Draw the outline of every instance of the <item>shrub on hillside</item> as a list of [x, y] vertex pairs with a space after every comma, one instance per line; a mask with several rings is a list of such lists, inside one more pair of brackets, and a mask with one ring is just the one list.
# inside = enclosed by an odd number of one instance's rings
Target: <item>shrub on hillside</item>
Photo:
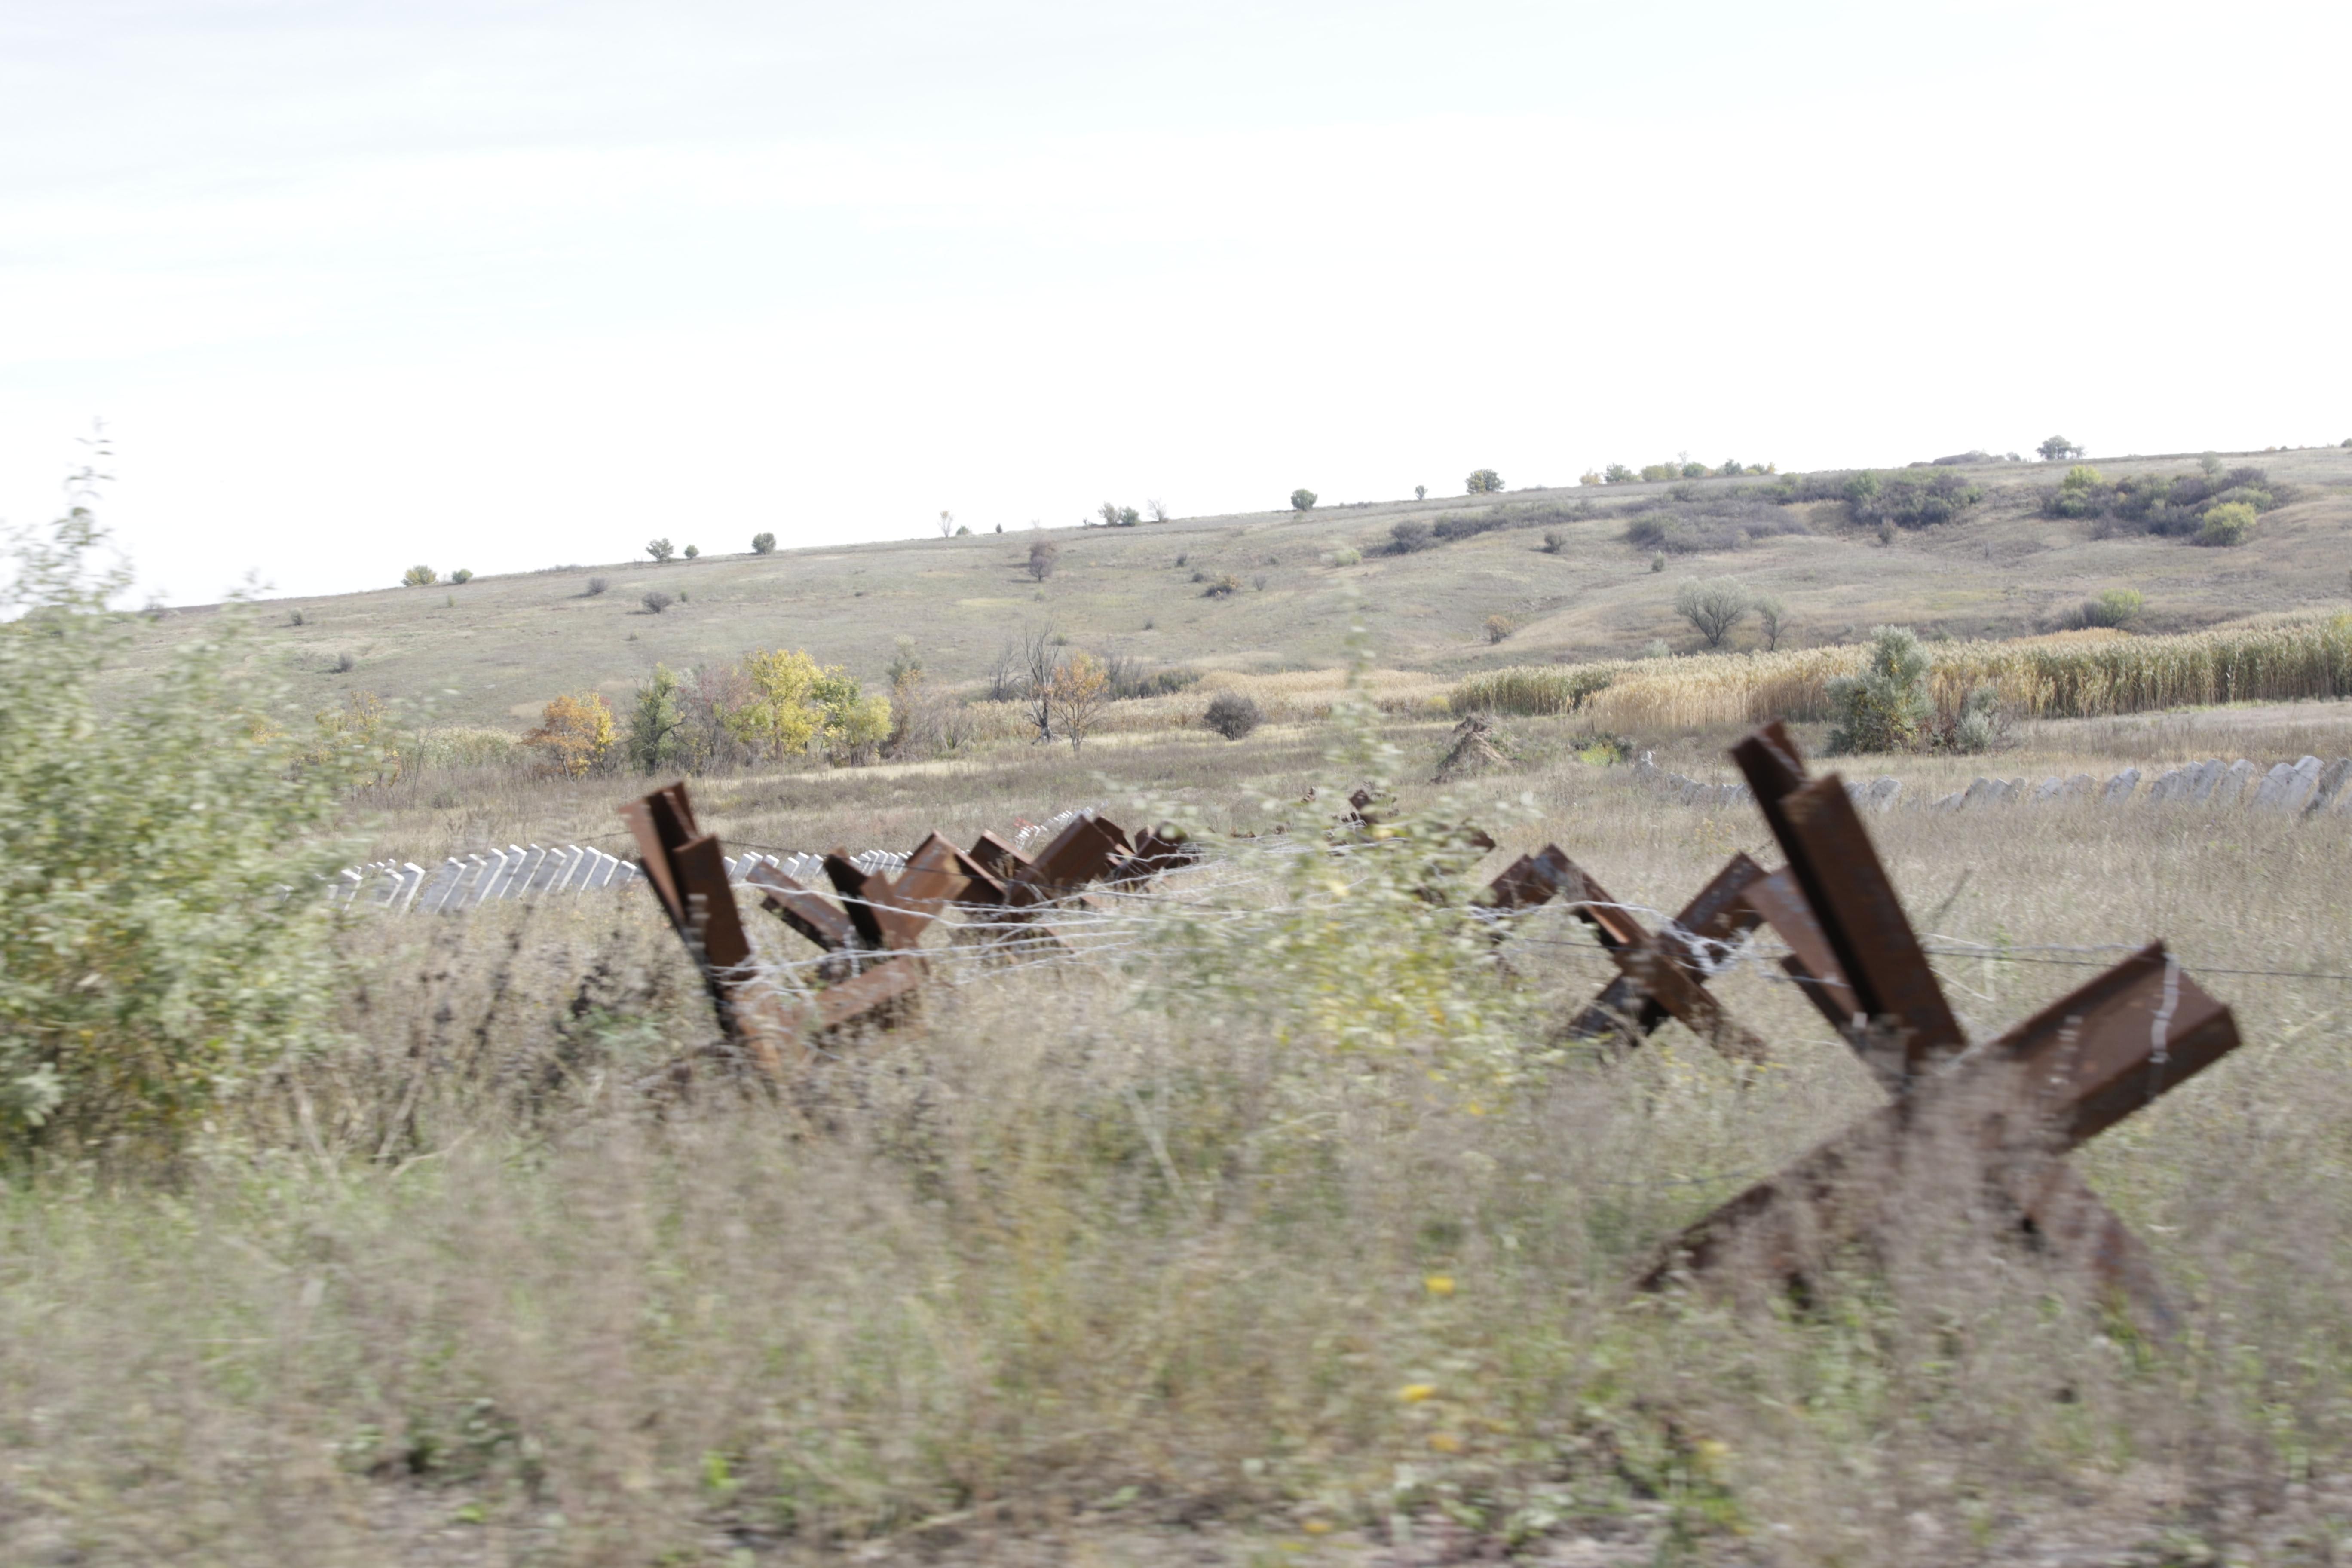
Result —
[[641, 602], [646, 611], [655, 615], [662, 614], [676, 602], [671, 595], [659, 591], [650, 591], [642, 595]]
[[1058, 546], [1051, 541], [1040, 539], [1033, 542], [1029, 550], [1025, 569], [1034, 581], [1041, 583], [1052, 575], [1056, 567], [1059, 552]]
[[1856, 477], [1874, 482], [1863, 487], [1849, 486], [1846, 497], [1853, 521], [1866, 527], [1888, 524], [1906, 530], [1931, 527], [1953, 521], [1983, 500], [1984, 490], [1955, 472], [1944, 471], [1919, 478], [1902, 473], [1869, 474]]
[[763, 531], [754, 534], [751, 542], [752, 550], [755, 554], [763, 555], [773, 552], [777, 545], [776, 536], [772, 531]]
[[1405, 520], [1394, 523], [1391, 530], [1391, 552], [1394, 553], [1409, 553], [1429, 548], [1433, 542], [1431, 524], [1420, 520]]
[[1499, 474], [1492, 468], [1478, 468], [1470, 474], [1465, 482], [1466, 494], [1485, 494], [1501, 492], [1505, 487]]
[[698, 558], [700, 552], [698, 546], [691, 543], [685, 547], [683, 553], [685, 559], [691, 560]]
[[1802, 519], [1747, 493], [1728, 490], [1688, 499], [1659, 498], [1635, 503], [1629, 512], [1625, 541], [1638, 549], [1684, 553], [1742, 549], [1758, 538], [1808, 532]]
[[1497, 613], [1486, 617], [1483, 628], [1487, 641], [1491, 644], [1497, 644], [1512, 636], [1519, 627], [1519, 622], [1512, 616]]
[[2081, 619], [2085, 627], [2126, 628], [2137, 623], [2144, 608], [2144, 596], [2138, 591], [2127, 588], [2106, 590], [2095, 598], [2085, 601], [2081, 609]]
[[2081, 457], [2084, 452], [2083, 447], [2060, 435], [2053, 435], [2041, 443], [2037, 449], [2043, 461], [2055, 462]]
[[448, 580], [454, 584], [462, 584], [469, 582], [474, 575], [469, 569], [461, 568], [452, 572]]
[[539, 752], [552, 773], [579, 778], [603, 769], [614, 756], [617, 731], [613, 712], [605, 698], [593, 690], [558, 696], [544, 706], [541, 724], [524, 735], [522, 743]]
[[1633, 482], [1641, 477], [1627, 466], [1621, 463], [1610, 463], [1601, 475], [1604, 484], [1618, 484]]
[[1939, 739], [1942, 749], [1964, 754], [1979, 754], [1992, 750], [2001, 738], [2001, 728], [1998, 690], [1986, 683], [1970, 688], [1959, 711]]
[[646, 552], [656, 563], [668, 562], [675, 552], [671, 541], [666, 538], [657, 538], [648, 542], [646, 547]]
[[587, 596], [598, 596], [608, 591], [610, 584], [609, 579], [600, 575], [587, 578], [584, 587], [584, 592]]
[[436, 570], [428, 565], [420, 563], [408, 568], [402, 577], [402, 586], [429, 586], [437, 583], [438, 575]]
[[1310, 489], [1301, 488], [1294, 490], [1290, 497], [1290, 503], [1295, 510], [1302, 512], [1311, 510], [1317, 503], [1318, 498], [1316, 493]]
[[1223, 598], [1230, 596], [1239, 591], [1241, 584], [1238, 577], [1231, 574], [1223, 574], [1209, 578], [1203, 589], [1203, 596], [1213, 598]]
[[1238, 741], [1252, 732], [1264, 720], [1258, 704], [1247, 694], [1227, 690], [1218, 692], [1210, 701], [1203, 714], [1203, 725], [1229, 741]]
[[1564, 552], [1568, 543], [1567, 536], [1561, 531], [1555, 530], [1546, 531], [1543, 536], [1542, 550], [1544, 553], [1558, 554]]
[[1353, 547], [1340, 546], [1327, 552], [1324, 558], [1327, 563], [1334, 567], [1346, 567], [1360, 564], [1361, 561], [1361, 552]]
[[2252, 534], [2257, 517], [2255, 506], [2243, 501], [2230, 501], [2215, 504], [2205, 512], [2195, 541], [2200, 546], [2231, 547], [2243, 543]]
[[1859, 675], [1836, 677], [1828, 683], [1824, 694], [1833, 720], [1828, 748], [1832, 754], [1904, 751], [1916, 748], [1927, 735], [1935, 712], [1927, 687], [1928, 657], [1916, 634], [1908, 627], [1884, 626], [1874, 629], [1872, 644], [1864, 670]]

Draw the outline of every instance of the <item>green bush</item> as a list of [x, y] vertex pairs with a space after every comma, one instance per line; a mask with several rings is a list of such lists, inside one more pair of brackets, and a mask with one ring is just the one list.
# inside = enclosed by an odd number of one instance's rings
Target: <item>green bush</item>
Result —
[[332, 994], [327, 933], [315, 890], [341, 858], [326, 838], [358, 761], [380, 766], [385, 733], [381, 707], [366, 700], [367, 723], [325, 722], [306, 757], [266, 719], [267, 694], [241, 687], [230, 674], [249, 659], [241, 616], [221, 617], [216, 635], [181, 648], [157, 676], [132, 686], [116, 672], [131, 624], [105, 608], [130, 578], [92, 565], [104, 533], [79, 507], [47, 534], [18, 537], [13, 583], [0, 588], [0, 1151], [167, 1153], [200, 1125], [209, 1108], [284, 1057], [320, 1041]]
[[2242, 544], [2251, 536], [2255, 525], [2257, 513], [2254, 505], [2242, 501], [2216, 503], [2206, 511], [2195, 542], [2201, 546], [2231, 547]]
[[1418, 520], [1404, 520], [1392, 524], [1391, 531], [1391, 551], [1396, 553], [1408, 553], [1429, 548], [1433, 542], [1430, 523]]
[[432, 586], [438, 582], [438, 574], [435, 569], [425, 564], [416, 564], [407, 569], [402, 579], [402, 586]]
[[772, 531], [761, 531], [754, 535], [751, 540], [751, 548], [756, 554], [763, 555], [773, 552], [777, 543], [776, 537]]
[[2138, 621], [2144, 607], [2144, 595], [2137, 590], [2119, 588], [2106, 591], [2095, 599], [2085, 601], [2082, 613], [2084, 625], [2093, 627], [2125, 628]]
[[2084, 450], [2082, 447], [2061, 435], [2054, 435], [2042, 441], [2037, 449], [2044, 461], [2055, 462], [2081, 456]]
[[460, 569], [452, 572], [448, 581], [454, 584], [462, 584], [469, 582], [474, 575], [469, 569]]
[[1310, 510], [1316, 505], [1318, 499], [1315, 491], [1303, 488], [1294, 489], [1290, 497], [1290, 503], [1295, 510], [1303, 512]]
[[698, 558], [699, 554], [698, 547], [693, 544], [689, 544], [683, 550], [683, 554], [686, 559], [690, 560]]
[[1927, 734], [1934, 711], [1927, 687], [1928, 656], [1911, 628], [1889, 626], [1874, 628], [1872, 650], [1862, 674], [1830, 680], [1825, 694], [1834, 720], [1828, 744], [1832, 753], [1878, 752], [1914, 749]]
[[1499, 474], [1492, 468], [1481, 468], [1471, 472], [1465, 482], [1466, 492], [1472, 494], [1482, 494], [1501, 492], [1505, 487]]
[[646, 547], [647, 552], [656, 563], [667, 563], [675, 552], [671, 541], [666, 538], [657, 538], [649, 542]]
[[1640, 476], [1628, 467], [1621, 463], [1610, 463], [1602, 473], [1603, 482], [1609, 484], [1634, 482]]

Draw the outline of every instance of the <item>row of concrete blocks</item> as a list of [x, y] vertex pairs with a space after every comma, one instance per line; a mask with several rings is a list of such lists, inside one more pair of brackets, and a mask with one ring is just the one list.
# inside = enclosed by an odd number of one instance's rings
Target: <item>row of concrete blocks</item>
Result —
[[[2277, 763], [2266, 773], [2244, 758], [2228, 764], [2213, 759], [2167, 770], [2156, 778], [2145, 798], [2151, 804], [2234, 805], [2293, 815], [2324, 812], [2352, 813], [2352, 758], [2327, 763], [2308, 754], [2294, 763]], [[2101, 784], [2085, 773], [2063, 780], [2053, 776], [2030, 788], [2024, 779], [1977, 779], [1966, 789], [1933, 801], [1931, 810], [1954, 811], [2014, 802], [2039, 803], [2094, 798], [2103, 805], [2122, 805], [2138, 798], [2143, 772], [2132, 767]]]
[[[396, 912], [453, 912], [496, 901], [626, 887], [643, 875], [636, 865], [591, 847], [573, 845], [543, 847], [534, 845], [448, 858], [432, 871], [410, 862], [381, 861], [343, 870], [330, 883], [330, 901]], [[805, 883], [823, 877], [823, 858], [811, 854], [764, 855], [747, 852], [726, 859], [730, 882], [741, 883], [754, 867], [764, 862]], [[851, 858], [866, 874], [903, 868], [904, 855], [870, 849]]]
[[[1643, 752], [1633, 768], [1637, 782], [1655, 795], [1679, 805], [1707, 808], [1733, 807], [1749, 803], [1753, 795], [1746, 784], [1739, 783], [1712, 784], [1658, 768], [1651, 752]], [[1893, 777], [1885, 776], [1870, 781], [1848, 781], [1845, 787], [1850, 798], [1860, 810], [1883, 812], [1891, 808], [1902, 794], [1903, 784]]]

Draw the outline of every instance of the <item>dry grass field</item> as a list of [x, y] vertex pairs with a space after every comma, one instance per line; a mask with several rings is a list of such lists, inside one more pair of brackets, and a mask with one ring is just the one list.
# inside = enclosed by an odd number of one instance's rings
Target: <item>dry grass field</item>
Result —
[[[1459, 505], [1188, 521], [1069, 535], [1043, 599], [996, 537], [624, 569], [593, 599], [570, 572], [307, 603], [255, 656], [313, 706], [366, 680], [427, 722], [516, 730], [553, 692], [593, 683], [623, 699], [648, 667], [786, 645], [874, 676], [910, 626], [941, 678], [967, 682], [1024, 616], [1208, 672], [1180, 694], [1122, 704], [1084, 750], [1031, 744], [985, 704], [955, 752], [861, 767], [758, 766], [691, 781], [702, 820], [734, 847], [900, 848], [1097, 804], [1119, 821], [1188, 823], [1208, 859], [1068, 924], [1069, 957], [996, 968], [952, 957], [904, 1027], [835, 1037], [782, 1089], [737, 1069], [688, 957], [644, 889], [406, 919], [320, 913], [326, 1014], [299, 1049], [251, 1058], [165, 1158], [54, 1138], [0, 1165], [0, 1563], [777, 1565], [835, 1563], [1421, 1565], [2333, 1564], [2352, 1557], [2352, 818], [2084, 803], [1872, 816], [1869, 826], [1970, 1037], [1981, 1040], [2157, 936], [2238, 1014], [2242, 1048], [2075, 1154], [2077, 1168], [2155, 1252], [2181, 1323], [2151, 1339], [1985, 1211], [1979, 1170], [1955, 1150], [1906, 1168], [1900, 1237], [1786, 1292], [1639, 1294], [1628, 1282], [1675, 1229], [1882, 1102], [1881, 1090], [1757, 944], [1714, 987], [1771, 1056], [1735, 1067], [1674, 1024], [1637, 1051], [1562, 1039], [1561, 1022], [1614, 971], [1579, 925], [1538, 915], [1496, 949], [1459, 908], [1517, 850], [1556, 842], [1630, 904], [1673, 909], [1738, 849], [1773, 855], [1755, 808], [1685, 809], [1635, 788], [1615, 743], [1715, 781], [1769, 672], [1846, 653], [1648, 662], [1584, 710], [1496, 721], [1505, 766], [1447, 786], [1432, 783], [1465, 674], [1638, 652], [1683, 574], [1732, 570], [1791, 601], [1811, 647], [1893, 617], [1953, 635], [2036, 634], [2096, 588], [2141, 587], [2151, 631], [2331, 625], [2352, 566], [2352, 452], [2258, 454], [2293, 497], [2239, 550], [2084, 536], [1999, 493], [1948, 532], [1778, 535], [1654, 574], [1610, 515], [1567, 521], [1561, 554], [1518, 529], [1334, 568], [1318, 552]], [[1970, 779], [2352, 754], [2352, 703], [2341, 698], [2043, 718], [2020, 700], [2000, 750], [1819, 762], [1901, 778], [1916, 804]], [[551, 776], [496, 745], [469, 766], [427, 757], [344, 803], [334, 852], [418, 860], [514, 842], [627, 844], [614, 807], [661, 779]], [[1392, 786], [1402, 819], [1477, 823], [1500, 843], [1428, 900], [1423, 850], [1331, 852], [1333, 803], [1365, 781]], [[131, 629], [131, 679], [204, 628], [186, 612]], [[1268, 721], [1232, 742], [1196, 722], [1213, 689], [1253, 694]], [[1268, 584], [1205, 600], [1175, 553]], [[1360, 611], [1379, 664], [1352, 697], [1341, 668]], [[762, 953], [794, 962], [814, 951], [756, 914]], [[632, 614], [654, 582], [691, 584], [685, 606]], [[1475, 630], [1501, 605], [1529, 623], [1497, 647]], [[1950, 658], [2019, 659], [2016, 645], [1958, 642]], [[141, 864], [108, 897], [155, 897]]]
[[[1328, 898], [1306, 792], [1393, 766], [1403, 805], [1483, 819], [1511, 850], [1556, 840], [1630, 901], [1670, 906], [1764, 831], [1754, 815], [1666, 807], [1576, 755], [1583, 730], [1568, 718], [1508, 725], [1521, 764], [1446, 795], [1424, 784], [1445, 725], [1391, 720], [1376, 752], [1338, 756], [1328, 723], [1274, 724], [1239, 744], [1166, 731], [945, 763], [704, 781], [705, 820], [740, 842], [904, 844], [930, 826], [959, 835], [1084, 800], [1286, 834], [1228, 844], [1063, 964], [961, 974], [908, 1029], [834, 1042], [811, 1076], [780, 1097], [730, 1079], [698, 985], [648, 897], [499, 907], [466, 918], [351, 922], [338, 1049], [275, 1069], [224, 1110], [182, 1174], [163, 1184], [64, 1163], [11, 1180], [0, 1226], [0, 1559], [31, 1563], [1454, 1563], [1494, 1557], [1554, 1563], [2334, 1563], [2352, 1542], [2347, 1013], [2352, 995], [2352, 889], [2340, 825], [2078, 806], [1951, 817], [1897, 811], [1873, 826], [1970, 1031], [1991, 1034], [2123, 947], [2162, 934], [2240, 1016], [2248, 1047], [2079, 1156], [2093, 1184], [2154, 1247], [2185, 1314], [2175, 1342], [2142, 1342], [1988, 1226], [1961, 1165], [1916, 1173], [1905, 1248], [1778, 1310], [1633, 1295], [1623, 1282], [1660, 1237], [1877, 1102], [1866, 1074], [1764, 962], [1742, 964], [1717, 989], [1775, 1047], [1761, 1072], [1737, 1072], [1673, 1025], [1643, 1052], [1545, 1051], [1549, 1026], [1609, 972], [1572, 923], [1537, 921], [1513, 941], [1508, 980], [1445, 933], [1444, 911]], [[2352, 753], [2352, 709], [2335, 703], [2022, 725], [2000, 770], [2035, 774], [2210, 754]], [[418, 774], [359, 805], [378, 836], [415, 855], [476, 841], [608, 834], [630, 780]], [[1670, 739], [1660, 761], [1725, 777], [1719, 730]], [[1923, 792], [1967, 773], [1956, 759], [1893, 763]]]
[[[1697, 644], [1671, 606], [1682, 578], [1732, 574], [1789, 603], [1795, 647], [1849, 641], [1890, 620], [1950, 637], [2008, 637], [2050, 630], [2086, 597], [2120, 586], [2144, 593], [2149, 630], [2188, 629], [2263, 613], [2342, 608], [2352, 591], [2352, 450], [2323, 448], [2226, 456], [2262, 468], [2292, 496], [2243, 547], [2211, 551], [2143, 534], [2095, 539], [2088, 525], [2040, 517], [2037, 488], [2056, 485], [2065, 466], [1995, 464], [1953, 470], [1988, 488], [1986, 501], [1949, 525], [1900, 532], [1889, 547], [1831, 503], [1780, 509], [1805, 531], [1761, 536], [1740, 549], [1679, 554], [1654, 574], [1650, 552], [1625, 542], [1630, 507], [1670, 499], [1668, 485], [1581, 487], [1090, 529], [1067, 528], [750, 555], [740, 539], [704, 538], [698, 561], [628, 560], [431, 587], [267, 603], [260, 658], [314, 707], [362, 689], [397, 701], [419, 722], [521, 728], [557, 692], [594, 688], [617, 703], [654, 668], [731, 659], [754, 647], [795, 647], [877, 683], [898, 637], [912, 637], [937, 681], [971, 684], [1023, 625], [1054, 626], [1090, 650], [1119, 649], [1151, 663], [1242, 672], [1339, 668], [1354, 622], [1367, 624], [1380, 664], [1451, 676], [1515, 663], [1634, 657], [1659, 637], [1681, 652]], [[1404, 555], [1379, 553], [1395, 523], [1502, 512], [1520, 523]], [[150, 630], [150, 658], [203, 633], [209, 610], [166, 614]], [[2196, 456], [2095, 460], [2107, 477], [2196, 472]], [[1058, 546], [1055, 574], [1039, 584], [1024, 569], [1034, 539]], [[1763, 479], [1699, 480], [1689, 492], [1704, 500]], [[1490, 646], [1482, 628], [1496, 614], [1521, 623], [1508, 641]], [[1230, 597], [1205, 597], [1203, 584], [1231, 574], [1241, 585]], [[652, 590], [685, 598], [658, 616], [642, 607]], [[410, 563], [392, 542], [384, 566], [389, 585]], [[1344, 549], [1361, 553], [1356, 564], [1328, 564]], [[589, 597], [592, 575], [611, 586]]]

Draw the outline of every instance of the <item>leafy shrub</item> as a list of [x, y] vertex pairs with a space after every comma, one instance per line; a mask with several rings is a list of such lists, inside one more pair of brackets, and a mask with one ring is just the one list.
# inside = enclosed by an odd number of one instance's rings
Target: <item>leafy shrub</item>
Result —
[[1098, 514], [1107, 527], [1133, 527], [1139, 525], [1142, 520], [1140, 511], [1131, 506], [1124, 507], [1110, 501], [1104, 501], [1098, 509]]
[[1979, 754], [1992, 750], [2000, 738], [1999, 694], [1994, 687], [1983, 683], [1969, 689], [1960, 710], [1941, 739], [1944, 749], [1966, 754]]
[[1662, 550], [1653, 554], [1650, 565], [1651, 574], [1663, 574], [1666, 565], [1666, 555]]
[[1238, 741], [1252, 732], [1263, 721], [1262, 711], [1253, 698], [1238, 691], [1225, 690], [1215, 694], [1205, 709], [1202, 721], [1205, 726], [1229, 741]]
[[1238, 592], [1241, 584], [1238, 577], [1231, 574], [1223, 574], [1208, 580], [1203, 591], [1203, 597], [1225, 598]]
[[967, 524], [958, 524], [955, 529], [952, 537], [966, 537], [971, 535], [971, 531]]
[[671, 559], [676, 551], [667, 538], [657, 538], [647, 542], [646, 551], [656, 563], [667, 563]]
[[1927, 684], [1929, 659], [1916, 635], [1908, 627], [1884, 626], [1873, 629], [1873, 641], [1864, 670], [1859, 675], [1837, 677], [1827, 683], [1825, 697], [1833, 720], [1828, 747], [1833, 754], [1904, 751], [1916, 747], [1927, 734], [1934, 714]]
[[126, 1154], [169, 1153], [211, 1110], [275, 1061], [322, 1043], [333, 991], [326, 922], [309, 894], [342, 858], [328, 839], [344, 791], [382, 766], [390, 727], [371, 698], [365, 727], [323, 725], [304, 754], [271, 724], [275, 694], [239, 684], [233, 672], [249, 662], [242, 616], [221, 616], [215, 633], [173, 651], [159, 673], [131, 685], [120, 678], [129, 626], [105, 605], [130, 586], [129, 570], [97, 567], [105, 532], [79, 505], [46, 535], [20, 535], [11, 573], [0, 573], [0, 1153], [52, 1145], [82, 1159], [108, 1148]]
[[1499, 474], [1494, 469], [1482, 468], [1472, 472], [1465, 481], [1466, 494], [1484, 494], [1500, 492], [1505, 488]]
[[1029, 550], [1025, 569], [1034, 581], [1041, 583], [1052, 575], [1057, 565], [1059, 548], [1053, 541], [1041, 539], [1033, 542]]
[[2085, 601], [2081, 611], [2082, 623], [2088, 627], [2125, 628], [2139, 620], [2144, 607], [2144, 596], [2138, 591], [2127, 588], [2106, 590], [2095, 599]]
[[688, 560], [696, 559], [699, 554], [698, 547], [693, 544], [688, 544], [683, 551], [684, 557]]
[[1290, 497], [1290, 503], [1296, 510], [1302, 512], [1311, 510], [1317, 503], [1318, 498], [1315, 492], [1304, 488], [1294, 489]]
[[2256, 509], [2251, 504], [2240, 501], [2216, 503], [2205, 512], [2195, 541], [2200, 546], [2233, 547], [2242, 544], [2251, 536], [2256, 522]]
[[1477, 536], [1486, 532], [1513, 528], [1519, 520], [1508, 512], [1496, 511], [1475, 516], [1441, 518], [1429, 526], [1429, 534], [1435, 542], [1448, 542]]
[[469, 582], [474, 575], [469, 569], [458, 569], [451, 573], [449, 580], [453, 584], [462, 584]]
[[1737, 579], [1725, 577], [1684, 582], [1676, 593], [1675, 610], [1698, 631], [1710, 647], [1720, 647], [1726, 636], [1754, 610], [1754, 597], [1748, 588]]
[[1360, 564], [1361, 560], [1361, 552], [1353, 547], [1340, 546], [1326, 553], [1325, 560], [1332, 567], [1346, 567]]
[[592, 690], [558, 696], [544, 706], [540, 726], [525, 734], [522, 743], [540, 752], [553, 773], [577, 778], [600, 770], [615, 755], [616, 728], [611, 706], [602, 695]]
[[1664, 638], [1653, 638], [1643, 646], [1639, 656], [1643, 660], [1658, 660], [1670, 658], [1673, 655], [1673, 650]]
[[1490, 645], [1506, 640], [1518, 629], [1520, 623], [1512, 616], [1499, 613], [1488, 616], [1484, 624], [1484, 632]]
[[659, 591], [649, 591], [642, 596], [641, 602], [646, 612], [659, 616], [676, 602], [671, 595]]
[[1645, 466], [1640, 472], [1640, 478], [1644, 482], [1667, 482], [1682, 477], [1682, 465], [1678, 463], [1664, 463]]
[[1564, 552], [1568, 543], [1567, 536], [1559, 531], [1546, 531], [1543, 536], [1542, 551], [1546, 553], [1558, 554]]
[[1704, 463], [1686, 461], [1680, 466], [1679, 472], [1681, 477], [1686, 479], [1695, 479], [1709, 477], [1709, 470]]
[[2054, 462], [2082, 456], [2084, 451], [2082, 447], [2061, 435], [2053, 435], [2041, 443], [2037, 449], [2044, 461]]
[[438, 575], [435, 569], [425, 564], [416, 564], [407, 569], [402, 579], [402, 586], [425, 586], [433, 585], [438, 582]]
[[773, 552], [777, 544], [776, 537], [773, 532], [764, 531], [752, 536], [751, 542], [753, 553], [762, 555]]
[[328, 668], [330, 673], [340, 674], [348, 674], [356, 669], [358, 662], [355, 656], [347, 649], [337, 653], [330, 662]]
[[1743, 549], [1758, 538], [1807, 532], [1803, 520], [1749, 494], [1727, 491], [1689, 499], [1661, 498], [1637, 503], [1630, 511], [1625, 538], [1634, 548], [1681, 553]]
[[1408, 553], [1429, 548], [1433, 542], [1431, 524], [1419, 520], [1404, 520], [1392, 524], [1391, 531], [1391, 551], [1395, 553]]
[[610, 579], [597, 574], [587, 579], [584, 590], [586, 596], [598, 596], [607, 592], [610, 586]]
[[1912, 530], [1951, 521], [1983, 500], [1984, 489], [1948, 469], [1920, 478], [1902, 473], [1856, 475], [1849, 483], [1845, 495], [1853, 521], [1865, 526], [1891, 525]]
[[1603, 482], [1609, 484], [1627, 483], [1635, 481], [1641, 477], [1628, 467], [1621, 463], [1610, 463], [1604, 470], [1602, 476]]

